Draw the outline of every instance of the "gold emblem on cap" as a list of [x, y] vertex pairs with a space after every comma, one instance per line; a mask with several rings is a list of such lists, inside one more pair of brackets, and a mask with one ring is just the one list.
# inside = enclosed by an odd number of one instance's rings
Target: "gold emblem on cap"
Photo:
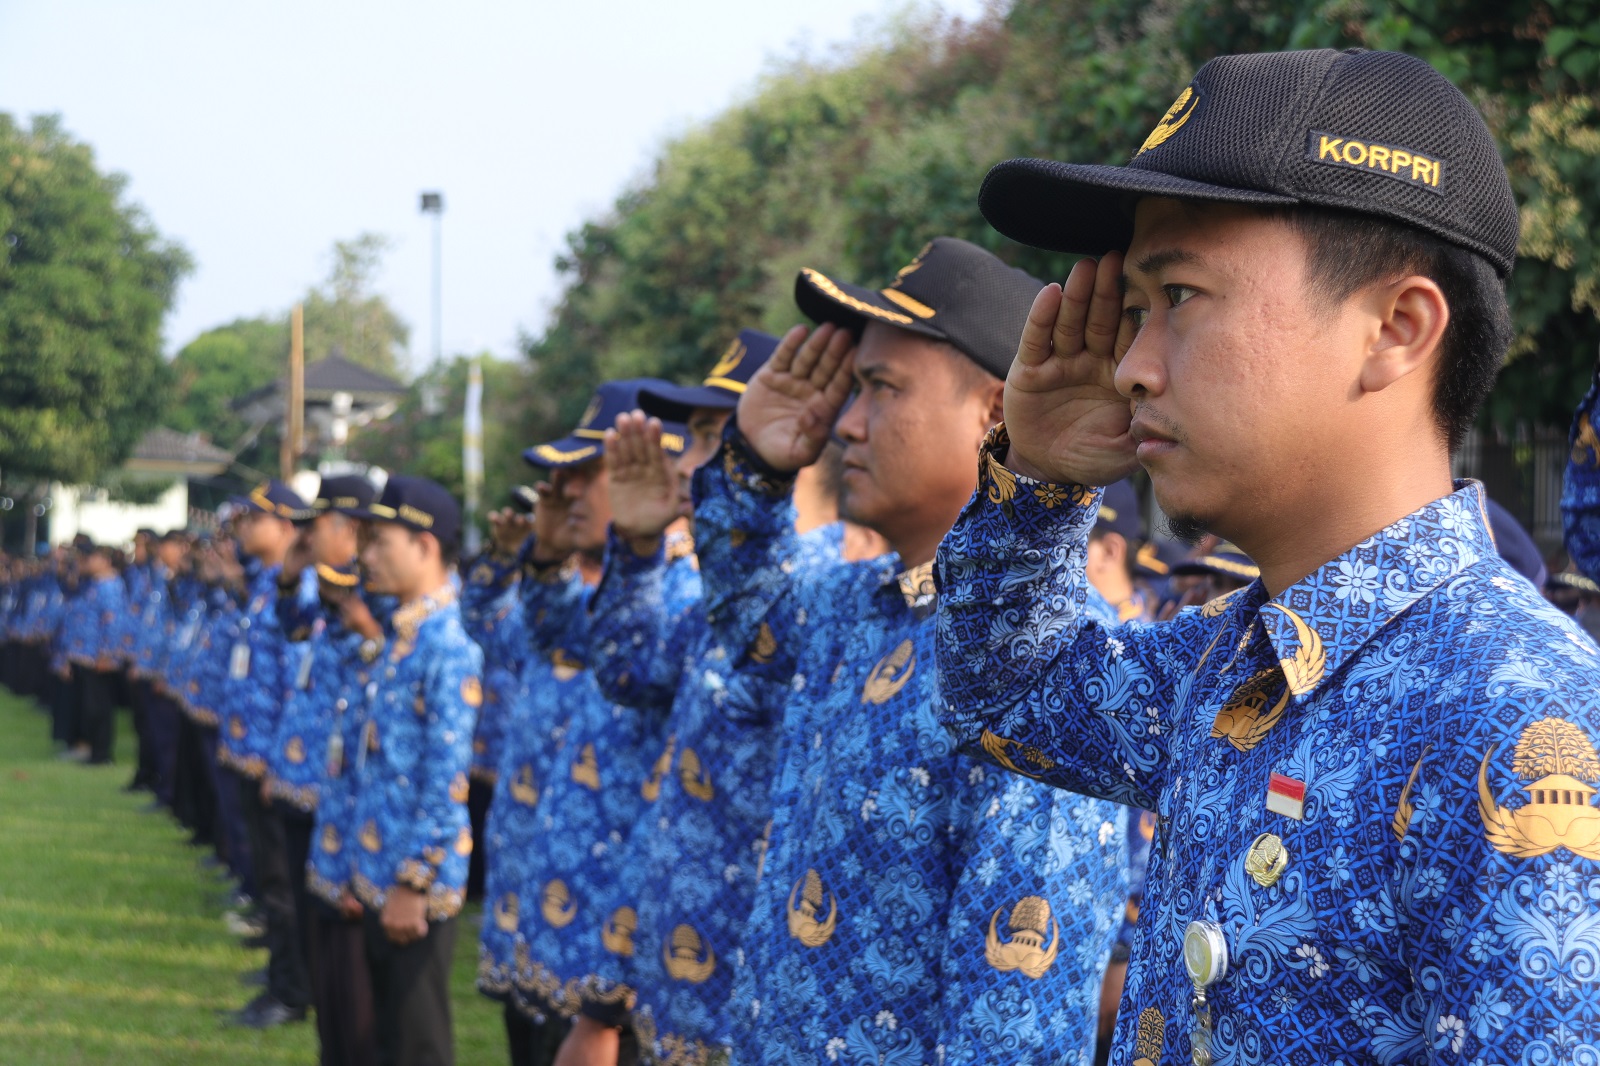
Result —
[[707, 375], [707, 382], [723, 377], [737, 369], [749, 349], [740, 339], [735, 338], [716, 364]]
[[1162, 117], [1135, 155], [1139, 155], [1164, 143], [1182, 128], [1192, 116], [1198, 104], [1199, 97], [1192, 85], [1185, 88], [1173, 104]]
[[1286, 869], [1290, 858], [1280, 837], [1271, 833], [1262, 833], [1257, 837], [1248, 850], [1245, 860], [1245, 871], [1260, 886], [1265, 888], [1275, 885]]

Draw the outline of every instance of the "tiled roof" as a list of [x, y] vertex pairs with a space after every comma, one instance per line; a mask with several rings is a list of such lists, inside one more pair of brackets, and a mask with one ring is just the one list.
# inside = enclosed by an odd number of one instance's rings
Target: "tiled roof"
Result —
[[164, 427], [157, 427], [147, 432], [139, 441], [130, 457], [133, 461], [179, 463], [224, 464], [231, 462], [232, 456], [227, 451], [212, 444], [199, 434], [186, 434]]

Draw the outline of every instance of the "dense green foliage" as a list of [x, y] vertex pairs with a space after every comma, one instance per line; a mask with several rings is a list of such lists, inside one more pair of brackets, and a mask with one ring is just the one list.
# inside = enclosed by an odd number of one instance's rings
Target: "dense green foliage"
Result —
[[537, 393], [560, 401], [534, 418], [550, 434], [576, 415], [597, 379], [644, 373], [693, 380], [739, 327], [758, 325], [777, 332], [797, 319], [789, 289], [798, 266], [811, 265], [862, 281], [886, 280], [934, 234], [955, 234], [983, 244], [1043, 277], [1062, 277], [1070, 262], [1005, 242], [978, 215], [975, 196], [987, 167], [1010, 156], [1037, 155], [1082, 162], [1123, 163], [1204, 60], [1232, 52], [1322, 46], [1397, 49], [1419, 54], [1456, 81], [1484, 111], [1505, 153], [1524, 217], [1521, 259], [1511, 287], [1519, 340], [1487, 413], [1503, 429], [1521, 421], [1564, 426], [1600, 346], [1600, 260], [1588, 235], [1600, 207], [1600, 2], [1593, 0], [1158, 0], [1020, 0], [973, 24], [913, 14], [841, 58], [794, 63], [769, 75], [751, 97], [665, 147], [648, 175], [619, 199], [609, 214], [573, 232], [558, 263], [568, 286], [544, 333], [525, 342]]
[[[9, 1066], [116, 1063], [120, 1066], [189, 1066], [200, 1063], [258, 1066], [315, 1063], [316, 1039], [311, 1023], [262, 1032], [224, 1028], [216, 1012], [241, 1006], [255, 991], [237, 982], [238, 973], [265, 965], [266, 951], [245, 951], [228, 935], [221, 920], [224, 885], [197, 863], [201, 853], [186, 845], [186, 834], [164, 815], [140, 813], [147, 797], [122, 793], [133, 757], [131, 724], [125, 715], [119, 725], [118, 765], [92, 769], [53, 758], [48, 721], [35, 704], [0, 690], [0, 835], [9, 843], [0, 864], [0, 1060]], [[505, 1048], [499, 1007], [475, 993], [477, 910], [475, 906], [461, 917], [452, 984], [457, 1053], [462, 1063], [502, 1062]]]
[[168, 389], [168, 368], [161, 355], [161, 324], [189, 260], [182, 248], [162, 239], [140, 210], [125, 199], [123, 178], [99, 171], [90, 147], [71, 139], [55, 117], [37, 117], [26, 127], [0, 112], [0, 472], [8, 481], [53, 479], [82, 484], [125, 458], [144, 431], [158, 420]]

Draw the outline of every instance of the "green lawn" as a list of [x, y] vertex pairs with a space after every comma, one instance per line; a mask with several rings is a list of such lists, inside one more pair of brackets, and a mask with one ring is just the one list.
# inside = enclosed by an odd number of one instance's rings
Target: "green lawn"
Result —
[[[216, 1012], [241, 1006], [252, 993], [237, 981], [240, 973], [265, 965], [265, 952], [243, 950], [221, 924], [222, 885], [199, 865], [200, 851], [185, 845], [186, 834], [165, 815], [140, 813], [149, 796], [122, 792], [133, 761], [132, 727], [125, 716], [119, 723], [118, 765], [91, 769], [54, 760], [46, 718], [31, 704], [0, 688], [0, 1061], [9, 1066], [188, 1064], [313, 1064], [318, 1060], [313, 1022], [265, 1033], [225, 1028]], [[464, 1064], [498, 1063], [506, 1060], [498, 1007], [473, 991], [478, 910], [464, 914], [453, 979], [458, 1060]]]

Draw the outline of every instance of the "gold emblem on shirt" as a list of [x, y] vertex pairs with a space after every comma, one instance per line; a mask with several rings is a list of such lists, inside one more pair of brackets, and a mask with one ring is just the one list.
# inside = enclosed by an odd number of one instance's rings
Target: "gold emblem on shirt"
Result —
[[1574, 465], [1595, 467], [1600, 465], [1600, 438], [1592, 427], [1588, 414], [1579, 416], [1578, 429], [1571, 452], [1571, 461]]
[[555, 879], [546, 885], [541, 898], [541, 913], [545, 921], [553, 928], [560, 929], [570, 924], [577, 915], [577, 902], [571, 898], [568, 887], [563, 880]]
[[1244, 862], [1246, 873], [1259, 885], [1264, 888], [1272, 887], [1281, 877], [1289, 862], [1289, 856], [1281, 838], [1271, 833], [1261, 833], [1248, 849]]
[[1403, 840], [1408, 830], [1415, 811], [1415, 804], [1409, 799], [1419, 774], [1421, 766], [1432, 746], [1428, 745], [1414, 765], [1399, 798], [1396, 811], [1391, 822], [1391, 827], [1397, 839]]
[[1165, 1023], [1161, 1012], [1156, 1007], [1149, 1007], [1142, 1011], [1139, 1016], [1134, 1058], [1132, 1066], [1156, 1066], [1160, 1063], [1164, 1042]]
[[1020, 971], [1029, 978], [1038, 979], [1050, 969], [1057, 957], [1060, 937], [1059, 922], [1053, 918], [1049, 901], [1037, 896], [1025, 896], [1014, 905], [1008, 918], [1009, 941], [1001, 939], [997, 927], [999, 916], [1005, 908], [997, 908], [992, 916], [986, 937], [985, 958], [994, 969], [1004, 972]]
[[759, 664], [770, 664], [779, 647], [771, 626], [763, 622], [759, 628], [755, 639], [750, 646], [748, 654], [751, 660]]
[[470, 793], [470, 783], [465, 773], [458, 773], [451, 781], [449, 796], [453, 803], [467, 803]]
[[815, 869], [808, 869], [803, 877], [797, 880], [792, 887], [787, 906], [787, 924], [791, 936], [810, 948], [821, 947], [831, 939], [837, 924], [838, 912], [836, 896], [828, 892], [829, 911], [826, 920], [819, 920], [824, 896], [824, 886]]
[[[985, 728], [980, 736], [980, 746], [991, 759], [1008, 770], [1026, 777], [1038, 778], [1041, 771], [1052, 769], [1057, 765], [1035, 747], [998, 735]], [[1029, 769], [1017, 763], [1018, 757], [1037, 769]]]
[[861, 703], [881, 705], [896, 697], [909, 681], [916, 667], [915, 649], [912, 640], [906, 639], [876, 665], [869, 675], [863, 687]]
[[535, 783], [531, 764], [524, 764], [519, 769], [510, 786], [511, 795], [514, 802], [530, 807], [536, 806], [539, 798], [539, 791]]
[[711, 945], [705, 942], [694, 928], [686, 924], [680, 924], [673, 929], [670, 945], [663, 945], [663, 962], [669, 976], [674, 979], [694, 984], [701, 984], [710, 977], [716, 966], [716, 957]]
[[602, 945], [609, 952], [618, 956], [631, 957], [634, 952], [633, 938], [638, 922], [636, 911], [630, 906], [621, 906], [614, 911], [601, 930]]
[[1248, 752], [1258, 744], [1283, 716], [1291, 693], [1283, 674], [1276, 666], [1259, 672], [1242, 684], [1218, 711], [1211, 730], [1211, 738], [1224, 738], [1240, 752]]
[[462, 857], [469, 857], [475, 844], [470, 826], [463, 826], [459, 831], [454, 847], [456, 854]]
[[647, 802], [654, 802], [659, 799], [661, 786], [666, 774], [670, 771], [675, 749], [675, 734], [669, 736], [666, 746], [653, 765], [650, 773], [641, 786], [641, 794]]
[[364, 825], [359, 835], [359, 840], [363, 848], [370, 853], [376, 853], [382, 849], [382, 840], [374, 821], [369, 820]]
[[550, 661], [552, 665], [552, 673], [556, 680], [563, 683], [570, 681], [583, 671], [583, 664], [563, 649], [557, 648], [550, 653]]
[[340, 852], [342, 848], [342, 839], [336, 827], [330, 824], [324, 826], [320, 840], [320, 845], [324, 853], [332, 855]]
[[708, 773], [703, 769], [700, 759], [693, 749], [685, 748], [679, 759], [679, 775], [681, 784], [685, 792], [692, 797], [703, 802], [708, 802], [713, 798], [715, 790]]
[[584, 745], [579, 757], [570, 768], [571, 780], [597, 792], [601, 785], [595, 748], [593, 743]]
[[519, 919], [519, 898], [515, 892], [503, 894], [495, 903], [493, 909], [493, 916], [496, 927], [508, 934], [515, 933], [518, 927]]
[[1271, 605], [1288, 617], [1294, 625], [1298, 647], [1294, 654], [1281, 660], [1280, 665], [1291, 693], [1298, 696], [1308, 693], [1322, 681], [1326, 664], [1326, 655], [1323, 643], [1318, 633], [1307, 624], [1301, 616], [1285, 607]]
[[1562, 719], [1544, 718], [1529, 725], [1522, 733], [1513, 752], [1513, 771], [1530, 783], [1524, 789], [1530, 800], [1515, 809], [1497, 805], [1488, 782], [1487, 767], [1497, 748], [1492, 747], [1481, 761], [1479, 779], [1479, 809], [1489, 844], [1501, 853], [1522, 858], [1540, 857], [1563, 847], [1577, 856], [1600, 861], [1600, 811], [1591, 802], [1597, 791], [1592, 782], [1600, 779], [1600, 759], [1592, 742], [1578, 727]]
[[469, 676], [463, 680], [460, 689], [462, 699], [469, 707], [476, 708], [480, 707], [483, 701], [483, 692], [480, 679], [475, 676]]
[[306, 758], [305, 746], [302, 738], [298, 736], [293, 736], [287, 742], [284, 750], [286, 759], [292, 764], [297, 765], [303, 764]]

